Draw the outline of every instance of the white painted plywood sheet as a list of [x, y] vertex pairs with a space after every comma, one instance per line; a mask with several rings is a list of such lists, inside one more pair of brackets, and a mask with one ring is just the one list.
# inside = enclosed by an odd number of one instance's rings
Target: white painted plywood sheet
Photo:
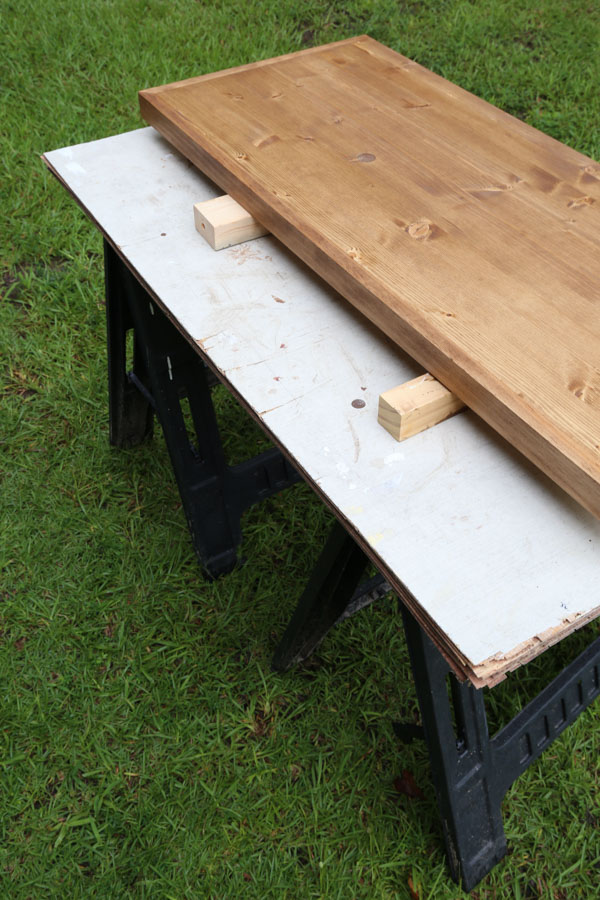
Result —
[[[470, 412], [463, 413], [399, 445], [376, 421], [378, 394], [418, 374], [419, 368], [274, 239], [267, 237], [216, 253], [195, 231], [191, 206], [220, 192], [150, 128], [47, 153], [47, 161], [172, 315], [357, 534], [393, 581], [408, 594], [420, 619], [438, 641], [440, 632], [456, 666], [478, 683], [493, 683], [518, 662], [538, 654], [548, 643], [600, 613], [598, 574], [600, 559], [600, 524]], [[351, 405], [357, 399], [366, 401], [362, 409]]]

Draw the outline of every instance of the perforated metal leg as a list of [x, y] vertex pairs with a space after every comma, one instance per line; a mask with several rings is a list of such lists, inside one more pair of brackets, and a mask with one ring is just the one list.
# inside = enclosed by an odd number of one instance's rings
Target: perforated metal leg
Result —
[[[241, 516], [246, 509], [300, 480], [300, 476], [278, 449], [274, 448], [236, 466], [228, 466], [225, 460], [210, 391], [212, 379], [198, 354], [158, 307], [111, 247], [105, 243], [106, 291], [107, 295], [109, 350], [111, 437], [114, 443], [124, 447], [137, 442], [149, 432], [142, 428], [142, 412], [149, 417], [153, 408], [161, 423], [195, 550], [204, 570], [213, 578], [231, 570], [237, 562], [237, 549], [241, 541]], [[133, 371], [124, 376], [124, 331], [133, 326], [136, 351]], [[183, 408], [185, 402], [191, 417], [186, 424]]]

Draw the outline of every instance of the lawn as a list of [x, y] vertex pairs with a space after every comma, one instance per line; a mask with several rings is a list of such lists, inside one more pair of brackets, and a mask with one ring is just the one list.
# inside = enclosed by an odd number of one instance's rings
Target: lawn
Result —
[[[132, 451], [109, 448], [106, 406], [102, 248], [100, 235], [41, 164], [41, 152], [143, 126], [137, 110], [137, 89], [365, 32], [594, 158], [600, 159], [600, 5], [597, 0], [508, 0], [504, 2], [352, 0], [343, 4], [303, 0], [193, 2], [189, 0], [2, 0], [1, 110], [0, 453], [0, 688], [2, 695], [0, 898], [121, 898], [327, 900], [466, 897], [448, 878], [425, 747], [417, 742], [404, 747], [393, 737], [392, 720], [418, 716], [398, 612], [392, 596], [337, 628], [308, 664], [285, 676], [272, 674], [269, 660], [331, 522], [311, 490], [299, 485], [246, 515], [243, 550], [247, 564], [214, 584], [203, 579], [195, 561], [162, 436]], [[503, 806], [510, 854], [471, 896], [475, 898], [595, 898], [600, 880], [600, 709], [597, 703], [512, 787]], [[490, 692], [492, 723], [504, 721], [599, 630], [594, 624]], [[229, 456], [238, 460], [255, 452], [262, 436], [220, 388], [216, 397]], [[411, 797], [394, 787], [406, 769], [420, 789]]]

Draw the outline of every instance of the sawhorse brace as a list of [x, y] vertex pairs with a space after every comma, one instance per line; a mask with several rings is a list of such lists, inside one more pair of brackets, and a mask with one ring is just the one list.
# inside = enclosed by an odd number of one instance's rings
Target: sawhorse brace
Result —
[[[236, 466], [226, 464], [210, 392], [216, 380], [193, 349], [109, 245], [105, 242], [105, 258], [109, 384], [110, 443], [129, 448], [151, 436], [154, 413], [161, 423], [194, 545], [201, 566], [210, 578], [229, 572], [237, 562], [241, 535], [240, 518], [248, 507], [301, 480], [282, 452], [274, 448]], [[483, 691], [457, 680], [443, 657], [405, 606], [402, 615], [423, 726], [399, 723], [394, 729], [403, 741], [422, 735], [427, 743], [451, 874], [469, 892], [507, 852], [500, 804], [511, 783], [568, 727], [600, 693], [600, 637], [596, 640], [493, 737], [489, 737]], [[339, 524], [335, 525], [274, 656], [273, 667], [282, 672], [309, 656], [333, 626], [391, 590], [380, 574], [362, 581], [369, 559]], [[189, 401], [193, 433], [189, 435], [182, 408], [184, 397]], [[133, 364], [127, 371], [127, 333], [133, 330]]]
[[[397, 723], [394, 728], [400, 739], [407, 742], [421, 735], [427, 744], [451, 874], [469, 892], [505, 855], [507, 850], [501, 812], [502, 799], [511, 785], [600, 693], [600, 637], [596, 640], [493, 737], [489, 737], [483, 690], [457, 680], [447, 662], [405, 606], [401, 608], [412, 671], [422, 719], [422, 730], [413, 724]], [[310, 656], [332, 626], [390, 589], [381, 576], [359, 583], [370, 561], [350, 536], [336, 523], [274, 656], [273, 667], [282, 672]]]

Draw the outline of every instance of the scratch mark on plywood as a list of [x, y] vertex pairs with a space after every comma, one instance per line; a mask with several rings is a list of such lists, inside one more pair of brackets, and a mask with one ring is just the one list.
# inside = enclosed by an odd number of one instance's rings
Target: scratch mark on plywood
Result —
[[273, 407], [258, 412], [258, 416], [262, 418], [264, 416], [276, 410], [305, 397], [310, 394], [315, 390], [320, 389], [331, 382], [331, 378], [326, 381], [321, 382], [313, 388], [298, 395], [296, 395], [285, 401]]
[[349, 417], [347, 420], [349, 429], [351, 433], [353, 439], [354, 449], [354, 460], [355, 464], [358, 461], [360, 453], [360, 442], [357, 434], [353, 425], [352, 421]]

